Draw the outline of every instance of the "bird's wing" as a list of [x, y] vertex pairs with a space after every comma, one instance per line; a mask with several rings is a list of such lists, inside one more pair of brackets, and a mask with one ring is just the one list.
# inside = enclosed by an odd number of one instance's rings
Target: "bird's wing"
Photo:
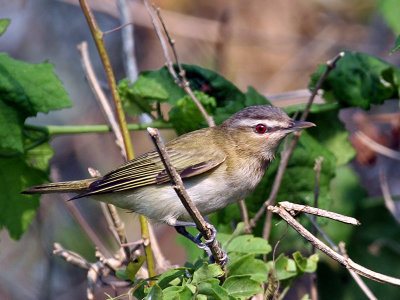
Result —
[[[78, 195], [72, 199], [98, 194], [124, 191], [153, 184], [162, 184], [170, 181], [169, 177], [165, 170], [164, 166], [157, 152], [153, 151], [140, 156], [133, 160], [112, 171], [101, 178], [93, 182], [85, 193]], [[212, 150], [208, 147], [197, 147], [192, 145], [189, 149], [170, 149], [167, 146], [167, 151], [170, 157], [172, 165], [174, 166], [182, 178], [186, 178], [198, 175], [210, 170], [221, 164], [225, 160], [226, 156], [222, 150], [218, 151]]]

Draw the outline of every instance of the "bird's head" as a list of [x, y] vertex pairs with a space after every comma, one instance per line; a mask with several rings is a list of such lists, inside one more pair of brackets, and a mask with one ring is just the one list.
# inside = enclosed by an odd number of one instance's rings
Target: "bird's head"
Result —
[[311, 127], [316, 125], [314, 123], [303, 121], [295, 121], [289, 118], [286, 113], [279, 108], [267, 105], [249, 106], [236, 113], [226, 120], [220, 127], [223, 131], [231, 137], [235, 144], [236, 150], [240, 151], [242, 155], [255, 155], [267, 160], [272, 160], [281, 142], [289, 133]]

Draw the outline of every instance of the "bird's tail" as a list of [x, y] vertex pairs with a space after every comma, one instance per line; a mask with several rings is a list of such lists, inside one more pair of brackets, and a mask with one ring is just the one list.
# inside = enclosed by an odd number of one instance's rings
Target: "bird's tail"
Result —
[[61, 182], [51, 183], [40, 185], [30, 187], [26, 190], [21, 193], [25, 194], [36, 194], [59, 193], [66, 193], [73, 192], [78, 193], [86, 191], [89, 187], [91, 183], [97, 180], [99, 178], [91, 178], [87, 179], [74, 181]]

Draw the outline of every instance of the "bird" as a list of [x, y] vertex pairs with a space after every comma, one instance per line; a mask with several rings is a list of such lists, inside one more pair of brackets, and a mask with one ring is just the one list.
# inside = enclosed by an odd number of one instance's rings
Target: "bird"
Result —
[[[201, 214], [205, 216], [222, 209], [228, 205], [245, 198], [257, 187], [275, 156], [281, 142], [290, 133], [314, 126], [311, 122], [293, 120], [280, 108], [269, 105], [248, 106], [234, 114], [217, 126], [200, 129], [180, 136], [166, 144], [166, 150], [170, 157], [172, 164], [180, 175], [189, 196]], [[102, 176], [81, 180], [51, 183], [31, 187], [21, 193], [28, 194], [77, 193], [71, 200], [85, 197], [111, 204], [145, 216], [151, 220], [175, 226], [179, 233], [185, 232], [181, 228], [194, 223], [170, 184], [170, 179], [156, 150], [143, 154]]]

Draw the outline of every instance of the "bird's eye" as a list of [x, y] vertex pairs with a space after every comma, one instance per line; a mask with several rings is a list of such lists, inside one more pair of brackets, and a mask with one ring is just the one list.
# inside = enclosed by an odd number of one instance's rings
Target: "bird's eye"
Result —
[[267, 126], [263, 124], [259, 124], [255, 126], [255, 131], [260, 134], [262, 134], [266, 132], [267, 130]]

